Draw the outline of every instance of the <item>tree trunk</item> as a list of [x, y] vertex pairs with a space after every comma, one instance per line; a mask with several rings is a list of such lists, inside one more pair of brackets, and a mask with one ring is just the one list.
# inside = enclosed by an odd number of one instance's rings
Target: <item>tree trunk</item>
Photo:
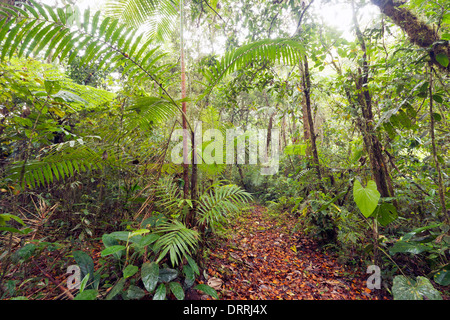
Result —
[[384, 157], [382, 152], [383, 148], [376, 134], [373, 123], [374, 123], [374, 119], [372, 109], [372, 101], [370, 92], [368, 88], [369, 78], [369, 66], [367, 60], [367, 52], [364, 38], [359, 26], [356, 16], [356, 12], [354, 10], [353, 21], [357, 37], [363, 53], [362, 64], [362, 71], [361, 68], [355, 81], [357, 92], [357, 100], [358, 104], [361, 108], [362, 114], [362, 120], [359, 124], [367, 152], [368, 152], [369, 156], [372, 174], [373, 178], [382, 197], [390, 197], [394, 196], [392, 186], [390, 182], [390, 178]]
[[[184, 100], [182, 103], [182, 126], [184, 134], [183, 137], [183, 176], [184, 186], [183, 188], [184, 198], [187, 199], [189, 195], [189, 171], [188, 148], [187, 121], [186, 117], [187, 107], [186, 102]], [[182, 0], [180, 4], [181, 11], [180, 16], [181, 16], [180, 29], [180, 41], [181, 75], [181, 97], [182, 99], [186, 98], [186, 88], [185, 67], [184, 50], [183, 27], [183, 17], [184, 13], [183, 2]]]
[[[309, 143], [312, 156], [312, 161], [316, 171], [320, 183], [321, 179], [321, 175], [320, 166], [316, 144], [316, 138], [313, 121], [311, 109], [311, 83], [308, 64], [306, 55], [301, 63], [302, 65], [301, 72], [302, 70], [302, 85], [304, 94], [303, 115], [304, 123], [305, 141], [307, 141], [307, 146]], [[306, 114], [306, 120], [305, 117], [305, 112]]]
[[440, 69], [449, 72], [450, 70], [450, 64], [446, 67], [442, 66], [436, 59], [437, 54], [441, 54], [446, 55], [450, 60], [450, 42], [438, 44], [435, 42], [441, 39], [439, 32], [426, 24], [410, 11], [407, 8], [401, 7], [401, 3], [396, 3], [392, 0], [371, 0], [371, 2], [380, 8], [382, 13], [387, 16], [407, 34], [412, 43], [426, 49], [431, 48], [430, 55], [431, 62]]
[[438, 190], [441, 208], [442, 213], [444, 218], [450, 225], [450, 218], [447, 212], [446, 208], [444, 188], [443, 184], [442, 175], [439, 162], [437, 156], [437, 149], [435, 139], [435, 134], [433, 110], [433, 97], [432, 99], [433, 91], [433, 83], [432, 70], [429, 71], [430, 76], [429, 87], [429, 102], [430, 124], [430, 133], [432, 145], [432, 152], [435, 165], [438, 177]]

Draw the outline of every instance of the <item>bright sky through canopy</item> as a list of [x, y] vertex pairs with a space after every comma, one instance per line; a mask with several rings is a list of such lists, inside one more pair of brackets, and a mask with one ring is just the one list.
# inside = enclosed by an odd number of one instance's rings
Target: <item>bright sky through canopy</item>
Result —
[[[350, 3], [334, 3], [330, 2], [326, 3], [316, 0], [312, 5], [310, 9], [319, 17], [320, 21], [342, 32], [342, 36], [348, 40], [354, 40], [354, 35], [352, 29], [352, 9]], [[190, 40], [208, 42], [199, 46], [200, 52], [198, 52], [200, 55], [213, 53], [217, 54], [221, 54], [223, 50], [226, 39], [226, 37], [218, 35], [215, 39], [216, 43], [212, 43], [204, 38], [204, 32], [200, 30], [198, 35], [193, 34], [186, 30], [185, 34], [187, 44]], [[367, 5], [359, 12], [360, 23], [363, 27], [372, 21], [375, 16], [379, 13], [379, 9], [373, 6]], [[82, 11], [89, 7], [93, 10], [100, 10], [105, 0], [75, 0], [76, 3]], [[51, 5], [62, 2], [60, 0], [43, 0], [41, 1]], [[247, 34], [246, 30], [242, 30], [243, 35]], [[293, 30], [295, 31], [295, 26], [293, 26]]]

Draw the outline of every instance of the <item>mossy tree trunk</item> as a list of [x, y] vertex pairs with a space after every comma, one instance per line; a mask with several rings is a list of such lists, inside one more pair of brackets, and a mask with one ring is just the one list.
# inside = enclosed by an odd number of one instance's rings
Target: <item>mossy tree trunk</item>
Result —
[[372, 3], [380, 8], [382, 13], [387, 16], [406, 33], [412, 43], [422, 48], [430, 49], [430, 56], [431, 62], [441, 70], [448, 72], [450, 72], [450, 65], [444, 66], [435, 58], [439, 55], [445, 55], [450, 60], [450, 41], [439, 41], [441, 38], [438, 29], [428, 25], [424, 22], [416, 15], [406, 8], [401, 6], [401, 3], [397, 3], [392, 0], [371, 0]]

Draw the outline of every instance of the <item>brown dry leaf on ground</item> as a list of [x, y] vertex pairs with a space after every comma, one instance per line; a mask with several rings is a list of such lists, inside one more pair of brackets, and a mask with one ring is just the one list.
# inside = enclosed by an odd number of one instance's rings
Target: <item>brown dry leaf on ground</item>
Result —
[[[318, 299], [347, 300], [361, 300], [390, 299], [384, 295], [380, 297], [380, 292], [372, 291], [366, 287], [367, 276], [364, 270], [357, 270], [338, 264], [335, 257], [320, 250], [313, 240], [297, 235], [290, 236], [290, 229], [295, 225], [295, 221], [287, 216], [282, 217], [287, 221], [276, 224], [265, 213], [265, 208], [256, 205], [250, 212], [244, 214], [234, 221], [233, 229], [238, 231], [226, 242], [220, 243], [211, 253], [207, 262], [207, 268], [211, 276], [222, 281], [219, 291], [222, 299], [239, 300], [249, 299], [284, 300]], [[210, 283], [215, 284], [219, 281], [215, 280]]]

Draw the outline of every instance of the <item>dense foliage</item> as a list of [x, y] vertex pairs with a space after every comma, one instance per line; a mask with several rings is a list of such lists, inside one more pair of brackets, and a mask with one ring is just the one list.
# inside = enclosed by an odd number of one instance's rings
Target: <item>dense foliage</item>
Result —
[[[0, 257], [0, 298], [49, 299], [42, 289], [51, 280], [67, 299], [190, 299], [197, 290], [217, 299], [221, 294], [206, 284], [203, 266], [216, 242], [227, 235], [237, 214], [253, 201], [267, 207], [271, 216], [290, 214], [297, 222], [292, 232], [305, 234], [340, 259], [340, 263], [361, 269], [373, 264], [381, 268], [383, 290], [396, 299], [440, 299], [449, 295], [450, 275], [450, 153], [449, 147], [450, 71], [450, 3], [442, 1], [340, 0], [223, 1], [107, 0], [99, 11], [64, 2], [53, 5], [31, 1], [0, 1]], [[242, 129], [230, 142], [237, 147], [255, 129], [266, 129], [258, 147], [275, 143], [280, 156], [276, 174], [261, 174], [268, 163], [249, 163], [254, 151], [247, 145], [232, 163], [226, 162], [228, 149], [216, 145], [217, 139], [206, 139], [199, 145], [187, 142], [192, 136], [208, 136], [213, 129], [226, 135], [227, 130]], [[338, 4], [347, 6], [352, 13], [351, 37], [320, 21], [320, 9]], [[55, 277], [65, 278], [70, 265], [79, 265], [81, 288], [65, 290]], [[178, 143], [171, 135], [185, 128], [183, 155], [190, 164], [174, 163], [172, 154]], [[198, 154], [209, 154], [215, 161], [195, 161]], [[362, 18], [366, 10], [376, 11], [368, 22]], [[39, 276], [29, 275], [34, 268], [41, 272]]]

